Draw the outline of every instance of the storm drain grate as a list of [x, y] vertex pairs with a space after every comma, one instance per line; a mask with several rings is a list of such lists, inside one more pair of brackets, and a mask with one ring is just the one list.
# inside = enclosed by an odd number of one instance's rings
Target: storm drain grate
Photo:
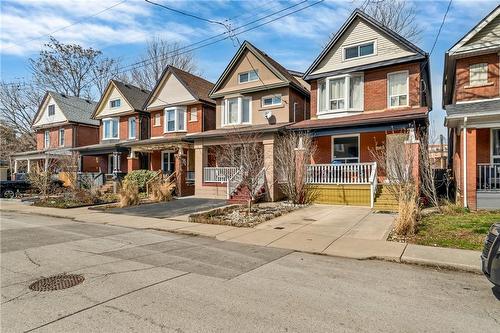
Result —
[[56, 275], [40, 279], [36, 281], [29, 285], [29, 289], [36, 291], [52, 291], [65, 289], [70, 288], [82, 283], [84, 279], [83, 275], [75, 274], [59, 274]]

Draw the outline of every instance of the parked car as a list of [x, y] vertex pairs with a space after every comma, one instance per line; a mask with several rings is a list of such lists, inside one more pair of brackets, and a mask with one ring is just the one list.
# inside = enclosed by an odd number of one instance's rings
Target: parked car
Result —
[[483, 251], [481, 256], [482, 264], [482, 270], [488, 280], [498, 287], [500, 287], [500, 222], [494, 224], [490, 227], [489, 232], [485, 240]]
[[[22, 179], [17, 180], [12, 180], [0, 181], [0, 198], [12, 198], [21, 193], [25, 193], [27, 191], [31, 189], [31, 185], [28, 180]], [[57, 180], [51, 180], [51, 184], [53, 188], [59, 188], [63, 186], [64, 182]]]

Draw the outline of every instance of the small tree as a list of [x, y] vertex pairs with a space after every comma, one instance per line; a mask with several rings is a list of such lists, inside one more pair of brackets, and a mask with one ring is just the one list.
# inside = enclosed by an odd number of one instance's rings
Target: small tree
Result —
[[315, 152], [316, 147], [312, 138], [307, 133], [293, 132], [288, 132], [279, 136], [275, 142], [275, 156], [276, 170], [278, 182], [278, 186], [289, 201], [295, 204], [308, 204], [312, 199], [312, 191], [306, 187], [305, 180], [306, 166], [310, 161]]
[[227, 181], [231, 184], [239, 185], [243, 191], [247, 191], [248, 197], [248, 210], [251, 211], [252, 203], [260, 198], [261, 194], [261, 187], [265, 187], [265, 175], [266, 171], [264, 167], [264, 149], [260, 133], [244, 133], [233, 131], [226, 137], [231, 144], [222, 145], [217, 152], [217, 160], [221, 166], [230, 166], [238, 168], [238, 172], [233, 179]]
[[30, 172], [27, 174], [27, 178], [30, 183], [31, 187], [36, 190], [43, 199], [47, 199], [53, 192], [54, 188], [54, 184], [53, 181], [56, 174], [57, 162], [53, 159], [46, 159], [47, 166], [41, 164], [43, 163], [40, 161], [31, 166]]
[[434, 171], [432, 167], [432, 162], [430, 157], [430, 153], [428, 147], [429, 137], [428, 132], [422, 132], [419, 136], [419, 162], [420, 186], [422, 193], [429, 201], [432, 206], [438, 208], [441, 212], [441, 207], [437, 193], [437, 187], [435, 182]]

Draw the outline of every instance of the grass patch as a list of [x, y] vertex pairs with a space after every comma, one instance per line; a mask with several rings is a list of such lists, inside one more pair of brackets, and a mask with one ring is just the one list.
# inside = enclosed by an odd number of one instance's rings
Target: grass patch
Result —
[[445, 247], [474, 250], [482, 250], [484, 240], [491, 225], [496, 222], [500, 221], [500, 211], [479, 211], [469, 212], [462, 210], [446, 210], [443, 214], [433, 213], [422, 218], [418, 225], [416, 234], [405, 241], [421, 245]]

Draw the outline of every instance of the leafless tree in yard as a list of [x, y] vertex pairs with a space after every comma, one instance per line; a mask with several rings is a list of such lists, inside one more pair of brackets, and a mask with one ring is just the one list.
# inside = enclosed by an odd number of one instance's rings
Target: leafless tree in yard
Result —
[[102, 93], [107, 83], [116, 73], [118, 60], [104, 57], [101, 51], [91, 48], [85, 48], [77, 44], [64, 44], [52, 37], [49, 41], [39, 53], [38, 57], [34, 59], [30, 59], [30, 66], [34, 81], [38, 85], [46, 90], [51, 90], [71, 96], [90, 98], [98, 96]]
[[[47, 199], [49, 195], [51, 195], [54, 189], [54, 185], [53, 180], [55, 177], [58, 166], [57, 160], [53, 159], [48, 159], [46, 162], [42, 161], [38, 161], [32, 165], [30, 172], [27, 174], [27, 178], [30, 183], [31, 187], [36, 190], [43, 199]], [[43, 165], [47, 162], [47, 166]]]
[[167, 65], [171, 65], [182, 70], [193, 73], [197, 70], [197, 66], [193, 54], [180, 49], [182, 45], [176, 42], [171, 42], [158, 38], [154, 38], [148, 41], [145, 53], [138, 59], [142, 66], [133, 69], [130, 75], [129, 81], [133, 84], [143, 89], [152, 90]]
[[240, 185], [242, 190], [247, 191], [249, 195], [248, 204], [249, 213], [253, 202], [259, 199], [260, 191], [265, 185], [264, 152], [261, 133], [243, 133], [235, 131], [228, 132], [227, 139], [231, 144], [222, 145], [217, 151], [216, 157], [220, 167], [221, 166], [236, 167], [240, 170], [233, 180], [229, 180], [230, 184], [234, 181], [234, 186]]
[[435, 183], [434, 170], [432, 167], [432, 162], [430, 157], [430, 153], [428, 147], [429, 140], [429, 136], [428, 132], [423, 132], [419, 134], [419, 160], [420, 188], [424, 196], [428, 199], [431, 206], [438, 208], [441, 212], [441, 207], [439, 199], [437, 193], [437, 184]]
[[296, 132], [286, 132], [278, 137], [275, 142], [275, 163], [278, 182], [278, 186], [289, 201], [295, 204], [308, 204], [312, 198], [312, 191], [306, 187], [305, 181], [306, 165], [310, 163], [311, 157], [315, 154], [316, 147], [311, 136], [306, 133]]

